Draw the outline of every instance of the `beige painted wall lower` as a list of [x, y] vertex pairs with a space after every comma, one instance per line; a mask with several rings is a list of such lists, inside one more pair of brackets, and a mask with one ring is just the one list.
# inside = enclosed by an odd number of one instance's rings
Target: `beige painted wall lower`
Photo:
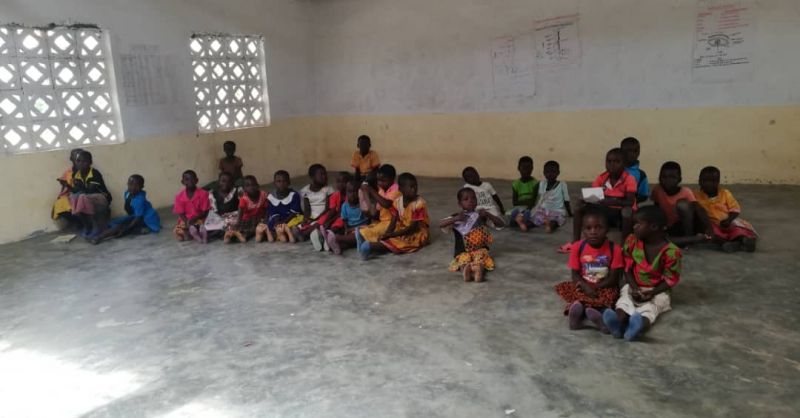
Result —
[[[168, 206], [179, 189], [181, 172], [188, 168], [195, 168], [203, 184], [216, 176], [216, 161], [221, 155], [221, 142], [234, 139], [245, 162], [245, 173], [256, 175], [262, 183], [269, 183], [275, 169], [288, 169], [294, 177], [304, 176], [308, 165], [320, 161], [332, 170], [347, 169], [358, 134], [368, 133], [384, 161], [394, 164], [399, 170], [427, 176], [454, 177], [467, 165], [475, 165], [484, 177], [515, 178], [517, 157], [526, 154], [532, 155], [536, 162], [535, 174], [540, 178], [542, 165], [546, 160], [555, 159], [561, 163], [562, 178], [569, 180], [590, 180], [604, 169], [604, 153], [626, 135], [634, 135], [642, 141], [642, 165], [655, 183], [662, 161], [677, 160], [683, 165], [685, 182], [694, 182], [701, 167], [710, 164], [719, 166], [727, 183], [752, 183], [800, 184], [800, 107], [704, 108], [652, 110], [604, 110], [557, 112], [399, 115], [313, 116], [278, 120], [269, 127], [202, 136], [182, 135], [137, 140], [118, 145], [91, 147], [97, 166], [102, 171], [115, 198], [113, 210], [120, 214], [126, 177], [134, 172], [144, 175], [149, 198], [158, 207]], [[51, 205], [60, 188], [55, 180], [67, 166], [67, 151], [0, 157], [0, 167], [5, 176], [0, 186], [0, 243], [18, 240], [40, 231], [54, 230], [55, 226], [49, 216]]]
[[[310, 125], [308, 118], [291, 118], [273, 122], [271, 127], [228, 132], [220, 134], [196, 136], [192, 134], [140, 139], [117, 145], [99, 146], [87, 148], [92, 152], [96, 167], [101, 171], [114, 198], [112, 210], [117, 215], [123, 211], [122, 194], [129, 174], [138, 173], [145, 177], [148, 197], [156, 207], [170, 206], [180, 186], [180, 174], [187, 169], [194, 169], [203, 184], [215, 179], [217, 174], [216, 164], [222, 153], [221, 143], [230, 139], [237, 141], [239, 155], [244, 157], [246, 173], [256, 175], [260, 182], [271, 182], [273, 172], [280, 168], [289, 170], [293, 175], [304, 175], [309, 161], [317, 159], [316, 136], [307, 129]], [[50, 208], [60, 188], [56, 180], [69, 165], [68, 150], [19, 155], [0, 156], [0, 165], [5, 179], [0, 184], [0, 243], [22, 239], [38, 232], [54, 230], [56, 226], [50, 217]]]
[[559, 161], [564, 180], [591, 180], [604, 169], [605, 152], [627, 136], [636, 136], [642, 143], [642, 166], [649, 174], [652, 183], [656, 181], [661, 163], [672, 159], [682, 164], [684, 181], [693, 182], [704, 165], [717, 165], [722, 171], [726, 183], [759, 183], [800, 184], [800, 106], [781, 107], [759, 107], [609, 110], [503, 113], [464, 113], [460, 114], [327, 116], [314, 118], [324, 149], [323, 160], [334, 169], [348, 166], [358, 134], [367, 133], [373, 138], [373, 146], [385, 162], [393, 163], [399, 170], [427, 176], [458, 177], [465, 166], [474, 164], [484, 177], [515, 179], [517, 159], [526, 154], [535, 157], [535, 176], [541, 177], [542, 163], [551, 159]]

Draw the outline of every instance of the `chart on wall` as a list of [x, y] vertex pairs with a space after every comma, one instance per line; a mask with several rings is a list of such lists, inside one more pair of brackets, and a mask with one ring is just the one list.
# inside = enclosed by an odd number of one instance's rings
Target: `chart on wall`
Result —
[[728, 2], [699, 0], [695, 31], [695, 41], [693, 51], [692, 73], [694, 82], [714, 82], [735, 81], [749, 78], [752, 74], [753, 68], [753, 38], [754, 14], [752, 9], [737, 2]]
[[578, 27], [579, 15], [573, 14], [535, 21], [536, 57], [537, 66], [542, 69], [555, 68], [566, 66], [579, 65], [581, 58], [581, 50]]
[[535, 69], [535, 62], [533, 50], [533, 35], [529, 33], [516, 36], [506, 36], [494, 39], [492, 43], [491, 53], [492, 61], [494, 98], [532, 97], [535, 93], [535, 83], [534, 79]]
[[172, 79], [174, 78], [173, 69], [174, 65], [169, 56], [160, 53], [158, 45], [130, 45], [129, 53], [120, 55], [122, 86], [124, 93], [124, 105], [133, 107], [140, 106], [162, 105], [175, 102], [175, 95], [173, 91]]

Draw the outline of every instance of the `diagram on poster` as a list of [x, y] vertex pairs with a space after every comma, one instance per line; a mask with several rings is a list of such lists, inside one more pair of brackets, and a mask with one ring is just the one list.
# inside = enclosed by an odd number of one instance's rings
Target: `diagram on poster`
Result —
[[748, 77], [752, 72], [752, 46], [753, 13], [751, 9], [736, 3], [704, 1], [700, 0], [698, 7], [692, 68], [693, 77], [694, 81], [730, 81]]
[[534, 56], [531, 33], [526, 35], [501, 37], [493, 40], [491, 51], [493, 78], [494, 97], [498, 98], [521, 97], [529, 97], [535, 95], [535, 87], [534, 76], [535, 72], [534, 63]]
[[575, 14], [535, 21], [536, 59], [537, 65], [541, 68], [557, 67], [571, 65], [580, 65], [581, 51], [578, 27], [579, 15]]

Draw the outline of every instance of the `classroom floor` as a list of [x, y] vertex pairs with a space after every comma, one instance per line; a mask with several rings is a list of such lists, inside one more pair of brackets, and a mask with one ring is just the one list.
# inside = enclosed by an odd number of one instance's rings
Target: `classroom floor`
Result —
[[[788, 417], [800, 411], [800, 334], [797, 248], [785, 239], [800, 236], [796, 219], [800, 187], [770, 186], [732, 187], [762, 239], [758, 253], [727, 255], [710, 249], [692, 248], [685, 255], [683, 280], [674, 293], [673, 311], [663, 316], [643, 342], [626, 343], [592, 330], [569, 331], [553, 284], [568, 278], [565, 257], [554, 250], [567, 239], [570, 226], [549, 237], [540, 231], [523, 234], [508, 230], [497, 233], [493, 250], [498, 266], [486, 284], [467, 284], [447, 269], [453, 241], [435, 228], [431, 247], [411, 256], [385, 256], [362, 263], [353, 251], [342, 257], [313, 252], [310, 245], [253, 244], [224, 246], [174, 242], [170, 230], [174, 219], [162, 211], [167, 228], [162, 234], [109, 242], [97, 247], [77, 241], [67, 244], [50, 243], [53, 234], [0, 247], [0, 416], [336, 417], [688, 417]], [[435, 220], [454, 210], [460, 180], [421, 179], [420, 187]], [[510, 190], [509, 182], [495, 181], [497, 190]]]

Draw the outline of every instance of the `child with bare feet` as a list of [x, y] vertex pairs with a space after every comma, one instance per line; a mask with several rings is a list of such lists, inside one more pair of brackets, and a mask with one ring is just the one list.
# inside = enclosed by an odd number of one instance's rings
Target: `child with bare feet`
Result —
[[464, 187], [458, 191], [457, 196], [460, 212], [440, 221], [440, 228], [452, 227], [462, 239], [456, 241], [458, 245], [463, 242], [463, 248], [457, 248], [455, 256], [450, 265], [449, 270], [453, 272], [461, 271], [465, 282], [473, 281], [480, 282], [484, 281], [484, 272], [494, 270], [495, 264], [489, 252], [489, 245], [493, 242], [493, 238], [485, 223], [490, 220], [497, 224], [504, 222], [499, 217], [484, 209], [477, 209], [477, 197], [475, 192], [472, 188]]
[[520, 178], [512, 181], [512, 204], [514, 206], [508, 214], [510, 221], [518, 226], [521, 231], [527, 231], [530, 227], [534, 226], [532, 216], [532, 209], [537, 201], [537, 195], [540, 183], [532, 176], [534, 165], [533, 159], [529, 156], [522, 156], [518, 162], [518, 170], [520, 174]]
[[284, 170], [279, 170], [274, 175], [274, 189], [267, 198], [269, 203], [267, 208], [266, 215], [263, 222], [258, 225], [256, 229], [256, 241], [261, 243], [265, 239], [270, 242], [276, 241], [295, 243], [297, 238], [292, 233], [291, 228], [302, 223], [303, 219], [300, 195], [289, 187], [291, 183], [289, 173]]
[[551, 233], [556, 229], [564, 224], [567, 216], [572, 216], [569, 193], [566, 182], [557, 180], [561, 170], [557, 161], [549, 161], [544, 165], [543, 172], [546, 181], [539, 182], [538, 193], [539, 198], [536, 206], [533, 210], [533, 224], [537, 226], [543, 226], [547, 233]]
[[257, 227], [264, 216], [268, 205], [266, 192], [260, 189], [257, 179], [253, 175], [244, 176], [244, 192], [239, 199], [238, 214], [238, 222], [225, 233], [224, 240], [225, 243], [230, 243], [233, 238], [236, 238], [239, 242], [243, 243], [255, 235]]

